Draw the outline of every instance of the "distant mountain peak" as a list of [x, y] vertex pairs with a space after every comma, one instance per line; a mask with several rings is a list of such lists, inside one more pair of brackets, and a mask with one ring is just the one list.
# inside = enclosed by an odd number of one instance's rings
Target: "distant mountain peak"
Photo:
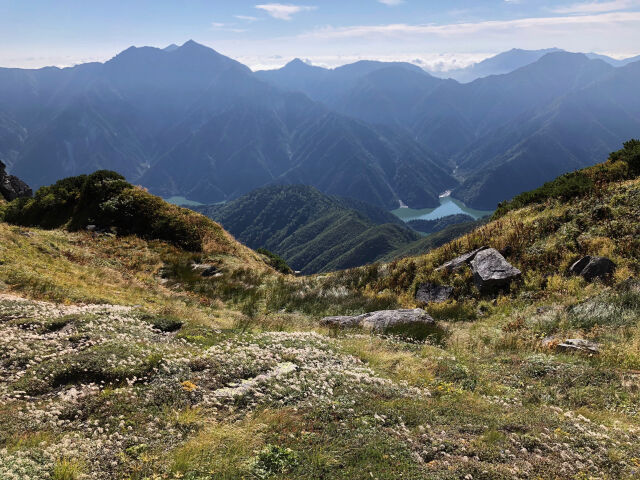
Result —
[[179, 46], [173, 43], [162, 49], [166, 52], [171, 52], [176, 50], [180, 47]]
[[325, 70], [321, 67], [315, 66], [310, 63], [299, 58], [295, 58], [285, 65], [281, 70], [297, 73], [295, 72], [300, 73], [305, 71], [316, 70]]
[[295, 58], [285, 65], [286, 66], [308, 66], [311, 65], [301, 59], [299, 58]]

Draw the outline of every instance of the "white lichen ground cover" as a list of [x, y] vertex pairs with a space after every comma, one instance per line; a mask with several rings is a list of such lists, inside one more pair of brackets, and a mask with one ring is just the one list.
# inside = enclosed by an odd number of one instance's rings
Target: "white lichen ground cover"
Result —
[[[520, 357], [503, 356], [487, 363], [480, 351], [473, 363], [441, 347], [361, 334], [329, 336], [314, 332], [243, 332], [208, 329], [207, 336], [164, 332], [154, 328], [154, 322], [134, 308], [114, 305], [57, 305], [0, 295], [0, 479], [77, 479], [354, 478], [529, 479], [540, 478], [593, 479], [636, 478], [640, 473], [640, 428], [636, 419], [638, 394], [619, 383], [619, 378], [578, 359], [560, 362], [553, 354], [525, 353]], [[591, 408], [573, 409], [562, 379], [566, 378], [580, 395], [592, 393]], [[611, 383], [610, 395], [596, 400], [599, 382]]]
[[315, 333], [285, 333], [239, 334], [208, 347], [195, 346], [174, 334], [157, 331], [132, 308], [109, 305], [64, 306], [25, 300], [10, 295], [0, 295], [0, 410], [4, 429], [3, 442], [8, 445], [0, 450], [0, 478], [15, 479], [50, 478], [62, 462], [75, 462], [85, 474], [78, 478], [118, 478], [142, 452], [175, 447], [185, 440], [190, 432], [176, 423], [169, 411], [198, 408], [206, 409], [207, 417], [226, 416], [238, 408], [245, 412], [264, 406], [313, 405], [331, 400], [335, 388], [356, 396], [366, 388], [385, 389], [403, 395], [428, 395], [427, 391], [400, 385], [377, 376], [355, 357], [338, 353], [333, 340]]

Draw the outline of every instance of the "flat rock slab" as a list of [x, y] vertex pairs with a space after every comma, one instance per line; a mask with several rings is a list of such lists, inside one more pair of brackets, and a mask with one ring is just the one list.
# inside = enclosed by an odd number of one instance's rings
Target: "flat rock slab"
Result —
[[574, 352], [581, 352], [585, 353], [596, 354], [600, 353], [600, 348], [599, 344], [583, 339], [568, 339], [559, 344], [558, 344], [556, 348], [561, 351]]
[[454, 288], [452, 286], [438, 285], [431, 283], [424, 283], [419, 285], [415, 295], [415, 299], [421, 302], [428, 303], [441, 303], [446, 301], [452, 297]]
[[397, 327], [409, 326], [413, 325], [434, 326], [437, 322], [422, 309], [402, 309], [400, 310], [388, 310], [378, 311], [356, 316], [340, 316], [326, 317], [321, 320], [321, 324], [335, 328], [362, 328], [377, 332], [385, 332], [393, 329]]
[[592, 281], [597, 278], [604, 278], [613, 274], [617, 267], [615, 263], [606, 257], [597, 257], [585, 256], [573, 264], [570, 268], [571, 272], [584, 278], [588, 281]]
[[496, 250], [492, 248], [488, 248], [477, 253], [471, 263], [475, 284], [482, 293], [490, 292], [508, 288], [513, 280], [520, 278], [522, 272], [514, 267]]
[[455, 258], [445, 263], [436, 269], [436, 271], [440, 271], [445, 270], [451, 272], [459, 269], [471, 263], [471, 262], [476, 256], [480, 252], [489, 248], [485, 246], [462, 255]]

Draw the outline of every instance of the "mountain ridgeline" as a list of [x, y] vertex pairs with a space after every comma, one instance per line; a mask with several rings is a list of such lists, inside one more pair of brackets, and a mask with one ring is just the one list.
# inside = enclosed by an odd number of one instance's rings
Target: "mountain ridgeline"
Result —
[[556, 51], [512, 51], [477, 65], [478, 74], [497, 73], [465, 84], [432, 76], [413, 64], [363, 61], [330, 70], [295, 61], [278, 70], [257, 72], [204, 46], [191, 41], [165, 49], [131, 47], [104, 63], [87, 63], [70, 68], [0, 69], [0, 159], [12, 173], [36, 188], [67, 177], [105, 169], [121, 172], [126, 179], [164, 197], [180, 196], [206, 204], [232, 200], [262, 186], [303, 184], [313, 186], [325, 194], [348, 197], [390, 210], [404, 204], [414, 208], [437, 207], [439, 193], [452, 188], [454, 196], [473, 208], [488, 209], [561, 174], [596, 163], [625, 140], [640, 133], [640, 102], [636, 93], [640, 78], [640, 62]]

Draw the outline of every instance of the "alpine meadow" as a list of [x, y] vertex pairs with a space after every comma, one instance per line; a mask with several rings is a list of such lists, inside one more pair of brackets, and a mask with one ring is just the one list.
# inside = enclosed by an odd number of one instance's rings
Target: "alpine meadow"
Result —
[[640, 477], [640, 1], [372, 0], [259, 3], [243, 0], [213, 2], [36, 0], [29, 2], [0, 1], [0, 249], [0, 480], [632, 480]]

